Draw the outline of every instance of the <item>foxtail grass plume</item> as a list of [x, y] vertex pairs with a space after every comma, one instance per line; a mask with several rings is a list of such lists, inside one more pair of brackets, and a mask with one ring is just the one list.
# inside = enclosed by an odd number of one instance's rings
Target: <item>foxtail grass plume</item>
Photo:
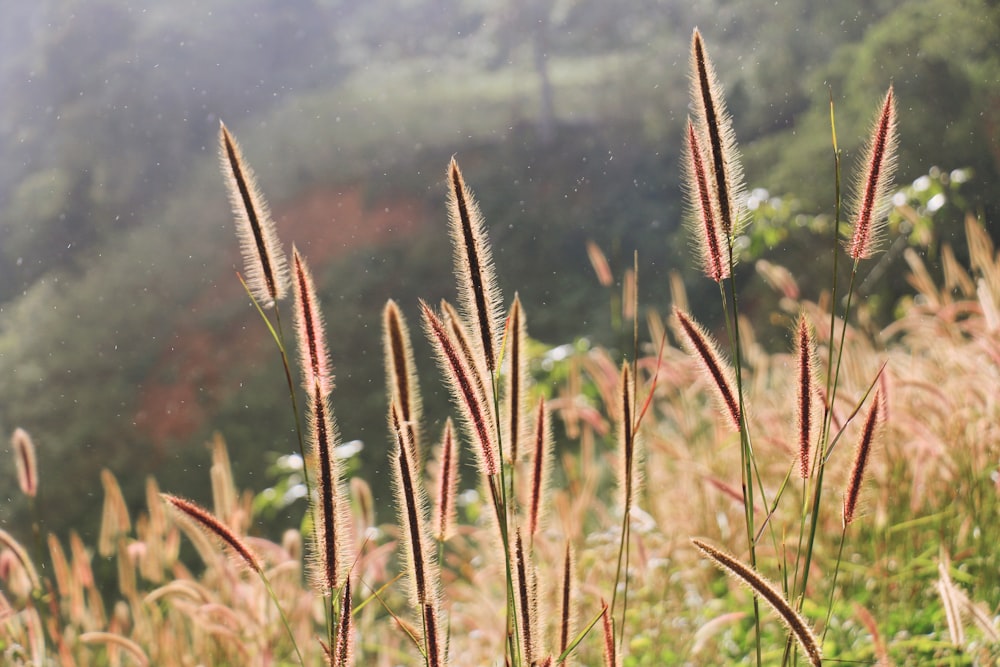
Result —
[[534, 444], [531, 462], [531, 478], [528, 523], [528, 531], [529, 541], [533, 541], [533, 537], [538, 531], [541, 525], [542, 515], [545, 505], [543, 501], [547, 490], [551, 473], [553, 442], [549, 414], [544, 397], [540, 397], [536, 411], [534, 434]]
[[383, 342], [389, 402], [398, 405], [402, 422], [410, 429], [409, 438], [414, 448], [414, 460], [419, 464], [422, 459], [419, 432], [422, 409], [419, 387], [408, 324], [395, 301], [389, 300], [383, 310]]
[[488, 371], [482, 362], [481, 355], [476, 355], [461, 316], [452, 304], [445, 300], [441, 300], [441, 318], [450, 332], [455, 343], [470, 372], [473, 385], [479, 396], [481, 402], [487, 409], [491, 419], [493, 418], [493, 408], [492, 393], [488, 391], [487, 387], [489, 383]]
[[815, 370], [816, 366], [813, 337], [806, 317], [802, 315], [798, 321], [795, 337], [795, 350], [797, 383], [796, 406], [797, 429], [800, 475], [804, 480], [809, 477], [811, 468], [810, 451], [811, 443], [816, 434], [818, 412], [815, 400], [816, 392]]
[[687, 352], [697, 359], [715, 390], [723, 411], [736, 431], [740, 431], [741, 419], [741, 411], [737, 396], [733, 389], [734, 383], [731, 370], [724, 362], [715, 344], [702, 327], [681, 310], [674, 308], [674, 316], [678, 336]]
[[288, 273], [287, 261], [277, 238], [275, 225], [266, 202], [257, 185], [253, 171], [245, 161], [239, 146], [224, 124], [220, 123], [220, 164], [225, 178], [230, 200], [236, 220], [237, 232], [243, 256], [246, 281], [252, 295], [263, 308], [270, 308], [287, 293]]
[[765, 600], [778, 614], [797, 640], [813, 667], [821, 667], [822, 659], [821, 647], [810, 626], [775, 587], [772, 583], [731, 555], [701, 540], [692, 539], [692, 543], [711, 559], [715, 565], [744, 585], [750, 588], [755, 595]]
[[730, 265], [728, 259], [728, 243], [717, 215], [717, 206], [714, 200], [714, 191], [710, 185], [710, 176], [705, 165], [705, 157], [693, 123], [689, 120], [683, 161], [685, 172], [684, 182], [689, 200], [690, 217], [690, 225], [699, 250], [699, 256], [703, 272], [713, 281], [719, 282], [730, 276]]
[[864, 473], [877, 435], [882, 422], [883, 400], [880, 388], [876, 388], [856, 447], [855, 456], [844, 497], [843, 510], [843, 526], [847, 526], [854, 520], [858, 502], [864, 479]]
[[177, 511], [178, 515], [192, 521], [200, 530], [222, 541], [233, 551], [245, 565], [258, 574], [262, 573], [262, 567], [257, 557], [245, 542], [223, 523], [205, 509], [194, 503], [170, 494], [161, 494], [161, 497]]
[[477, 382], [477, 375], [474, 368], [470, 368], [467, 357], [462, 353], [460, 346], [454, 335], [424, 301], [421, 305], [425, 328], [436, 350], [440, 365], [453, 394], [454, 399], [461, 409], [471, 438], [478, 445], [477, 449], [481, 470], [486, 477], [493, 477], [499, 473], [497, 449], [494, 439], [491, 412]]
[[455, 517], [455, 500], [457, 489], [457, 473], [460, 448], [456, 446], [452, 421], [450, 417], [446, 422], [441, 444], [439, 448], [437, 493], [434, 516], [434, 537], [440, 542], [445, 542], [451, 537], [454, 531]]
[[522, 645], [522, 654], [525, 665], [534, 665], [539, 657], [544, 651], [540, 645], [541, 637], [537, 627], [538, 620], [537, 603], [537, 587], [534, 569], [530, 553], [525, 548], [519, 526], [515, 534], [515, 565], [517, 580], [517, 598], [521, 621], [520, 634]]
[[314, 588], [325, 595], [337, 590], [342, 582], [342, 574], [348, 558], [347, 553], [346, 502], [343, 496], [341, 474], [334, 452], [339, 437], [335, 421], [327, 398], [316, 383], [310, 397], [309, 420], [310, 465], [316, 472], [317, 488], [313, 498], [312, 515], [315, 524], [313, 549], [311, 560], [311, 581]]
[[604, 663], [605, 667], [616, 667], [617, 663], [617, 651], [615, 641], [613, 622], [610, 610], [606, 601], [602, 597], [602, 613], [601, 617], [602, 621], [602, 630], [604, 653]]
[[294, 314], [296, 334], [304, 387], [308, 393], [316, 385], [324, 397], [333, 390], [333, 380], [332, 367], [326, 339], [324, 321], [319, 305], [313, 278], [308, 266], [296, 248], [293, 245], [293, 258], [295, 305]]
[[449, 194], [448, 198], [449, 226], [454, 249], [455, 271], [459, 281], [459, 300], [465, 320], [472, 323], [476, 331], [477, 350], [483, 357], [487, 369], [494, 372], [497, 368], [496, 342], [501, 318], [500, 295], [493, 265], [492, 254], [486, 235], [485, 221], [471, 192], [466, 186], [456, 160], [452, 158], [448, 170]]
[[702, 156], [707, 183], [707, 192], [711, 194], [713, 217], [721, 227], [721, 232], [726, 240], [724, 261], [728, 264], [732, 260], [730, 247], [732, 240], [739, 232], [744, 221], [743, 190], [743, 174], [731, 119], [726, 109], [721, 87], [699, 31], [695, 29], [692, 36], [690, 64], [691, 70], [691, 81], [690, 92], [695, 114], [693, 125], [699, 150], [694, 154]]
[[411, 579], [413, 605], [419, 608], [429, 601], [429, 571], [428, 560], [429, 554], [424, 536], [424, 521], [426, 500], [412, 456], [412, 447], [406, 440], [408, 436], [405, 426], [402, 422], [398, 405], [394, 404], [390, 406], [390, 419], [392, 432], [397, 446], [392, 453], [394, 464], [394, 478], [400, 522], [406, 538], [408, 556], [407, 561]]
[[432, 555], [429, 551], [425, 534], [426, 499], [412, 455], [412, 443], [407, 442], [408, 430], [402, 422], [398, 406], [393, 403], [390, 407], [390, 425], [396, 444], [392, 454], [394, 466], [394, 485], [401, 527], [405, 536], [407, 569], [410, 575], [411, 603], [421, 612], [424, 629], [424, 650], [428, 665], [441, 665], [441, 649], [437, 616], [437, 590], [439, 579]]
[[12, 435], [11, 442], [14, 455], [18, 481], [22, 493], [31, 498], [36, 497], [38, 481], [36, 456], [34, 444], [28, 432], [21, 428], [17, 428]]
[[896, 164], [898, 136], [894, 92], [891, 85], [883, 101], [864, 154], [863, 171], [857, 186], [853, 204], [854, 218], [852, 235], [847, 249], [850, 256], [855, 260], [867, 258], [873, 254], [884, 232], [887, 213], [891, 203], [889, 193]]
[[353, 608], [350, 578], [348, 577], [344, 583], [342, 600], [340, 610], [340, 616], [332, 658], [332, 667], [350, 667], [353, 663], [353, 621], [352, 614]]
[[636, 492], [638, 473], [636, 462], [635, 404], [632, 375], [628, 362], [623, 362], [620, 373], [619, 388], [618, 441], [621, 448], [621, 458], [618, 485], [621, 496], [621, 505], [626, 515], [631, 511]]
[[521, 444], [525, 439], [524, 419], [522, 415], [527, 389], [527, 325], [519, 297], [516, 293], [509, 313], [506, 340], [508, 363], [508, 378], [506, 395], [508, 422], [508, 430], [506, 452], [512, 464], [516, 464], [522, 448]]

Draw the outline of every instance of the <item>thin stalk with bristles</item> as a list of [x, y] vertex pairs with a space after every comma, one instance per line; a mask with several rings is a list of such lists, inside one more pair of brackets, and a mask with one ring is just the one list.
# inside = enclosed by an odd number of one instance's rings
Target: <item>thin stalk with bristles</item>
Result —
[[[471, 192], [466, 185], [454, 156], [448, 166], [448, 217], [460, 303], [464, 320], [476, 334], [472, 338], [471, 354], [464, 354], [469, 359], [468, 371], [481, 380], [469, 387], [485, 388], [487, 377], [492, 394], [492, 401], [482, 392], [484, 414], [500, 415], [500, 393], [498, 384], [499, 356], [496, 346], [501, 316], [501, 299], [493, 264], [492, 253], [486, 234], [486, 223]], [[513, 501], [513, 466], [509, 476], [503, 450], [503, 431], [499, 419], [492, 419], [493, 440], [489, 457], [495, 457], [490, 468], [483, 471], [493, 502], [504, 553], [504, 568], [507, 581], [507, 644], [509, 655], [517, 656], [520, 650], [518, 634], [508, 519], [513, 513], [508, 511], [508, 502]], [[452, 318], [454, 327], [459, 323], [457, 318]], [[492, 402], [492, 413], [487, 410]], [[483, 439], [478, 432], [475, 437]]]
[[847, 247], [853, 263], [843, 311], [843, 319], [839, 339], [835, 336], [838, 272], [839, 225], [842, 213], [840, 151], [838, 147], [832, 96], [830, 102], [830, 116], [836, 187], [835, 196], [833, 291], [831, 303], [828, 357], [827, 362], [827, 384], [823, 423], [816, 460], [816, 479], [813, 489], [809, 534], [801, 570], [802, 576], [796, 592], [805, 592], [808, 583], [818, 522], [818, 516], [828, 449], [831, 445], [833, 410], [835, 404], [846, 337], [848, 316], [850, 312], [859, 263], [873, 252], [886, 209], [886, 201], [895, 163], [896, 135], [896, 116], [893, 90], [891, 86], [881, 106], [866, 153], [864, 173], [860, 178], [851, 240]]
[[[631, 368], [628, 363], [623, 363], [620, 374], [619, 387], [618, 439], [621, 449], [620, 469], [618, 484], [623, 515], [620, 530], [620, 538], [610, 612], [612, 619], [614, 619], [619, 588], [622, 582], [623, 572], [625, 579], [625, 592], [628, 585], [628, 562], [630, 543], [631, 512], [635, 489], [635, 443], [634, 420], [635, 404]], [[624, 639], [625, 615], [625, 603], [623, 605], [620, 641]]]
[[822, 654], [820, 645], [807, 621], [802, 617], [771, 583], [763, 577], [754, 569], [745, 565], [733, 556], [701, 540], [692, 538], [692, 543], [713, 561], [715, 565], [744, 585], [750, 588], [755, 597], [762, 597], [782, 619], [804, 651], [813, 667], [822, 667]]
[[305, 662], [286, 615], [256, 554], [239, 536], [207, 510], [192, 502], [170, 494], [161, 493], [160, 497], [174, 509], [178, 516], [190, 522], [205, 534], [212, 536], [226, 545], [236, 557], [237, 562], [242, 563], [260, 579], [278, 612], [300, 664], [304, 666]]
[[[573, 615], [572, 608], [572, 582], [573, 562], [571, 545], [567, 542], [565, 550], [560, 601], [560, 616], [558, 653], [561, 657], [566, 654], [569, 648], [569, 640], [572, 630]], [[566, 664], [564, 660], [559, 660], [560, 665]]]
[[401, 527], [406, 538], [407, 569], [410, 574], [411, 604], [420, 612], [423, 625], [423, 656], [427, 667], [437, 667], [441, 660], [435, 609], [437, 601], [436, 589], [437, 585], [436, 567], [428, 551], [424, 528], [426, 499], [419, 481], [412, 454], [412, 443], [408, 442], [408, 430], [401, 419], [399, 407], [394, 402], [390, 407], [390, 424], [395, 443], [393, 452], [394, 480]]

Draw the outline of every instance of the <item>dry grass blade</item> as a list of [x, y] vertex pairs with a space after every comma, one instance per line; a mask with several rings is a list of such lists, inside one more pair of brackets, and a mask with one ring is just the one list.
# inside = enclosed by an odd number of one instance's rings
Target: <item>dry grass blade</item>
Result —
[[247, 285], [255, 299], [264, 308], [270, 307], [284, 296], [287, 290], [288, 278], [287, 262], [278, 241], [274, 223], [266, 203], [256, 183], [252, 169], [246, 164], [239, 146], [224, 124], [220, 123], [220, 161], [237, 224], [237, 230], [243, 256]]
[[486, 237], [485, 223], [475, 199], [466, 186], [457, 162], [452, 158], [448, 170], [449, 195], [448, 199], [449, 223], [455, 253], [455, 269], [459, 282], [460, 302], [465, 316], [476, 323], [478, 334], [478, 347], [490, 372], [496, 370], [496, 342], [500, 319], [500, 297], [492, 261], [492, 253]]
[[960, 648], [964, 647], [966, 642], [965, 629], [962, 621], [960, 593], [950, 577], [950, 560], [947, 554], [942, 552], [938, 565], [939, 578], [935, 585], [941, 598], [947, 622], [949, 635], [953, 645]]
[[256, 556], [246, 543], [219, 520], [206, 510], [194, 503], [169, 494], [161, 494], [162, 499], [167, 502], [177, 511], [178, 515], [192, 521], [202, 531], [219, 539], [231, 548], [241, 561], [258, 574], [262, 574], [262, 568]]
[[890, 87], [883, 101], [864, 155], [864, 168], [857, 189], [852, 237], [848, 246], [848, 253], [855, 260], [871, 257], [882, 234], [890, 202], [888, 196], [896, 161], [897, 136], [895, 102], [893, 88]]
[[808, 623], [794, 609], [774, 586], [755, 571], [727, 553], [718, 549], [707, 543], [697, 539], [692, 539], [692, 543], [711, 559], [723, 571], [751, 589], [755, 595], [764, 599], [778, 614], [791, 631], [814, 667], [820, 667], [822, 662], [821, 650], [818, 641]]
[[326, 339], [324, 321], [320, 310], [313, 278], [308, 266], [294, 245], [293, 254], [295, 301], [294, 313], [297, 342], [300, 355], [300, 364], [303, 374], [303, 385], [308, 393], [317, 385], [324, 396], [329, 394], [333, 388], [333, 380], [332, 367]]

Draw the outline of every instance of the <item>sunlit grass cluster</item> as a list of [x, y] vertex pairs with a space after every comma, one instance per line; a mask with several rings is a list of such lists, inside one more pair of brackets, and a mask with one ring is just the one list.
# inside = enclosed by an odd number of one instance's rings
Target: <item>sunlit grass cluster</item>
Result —
[[[1000, 570], [995, 552], [1000, 435], [1000, 258], [978, 220], [967, 219], [968, 268], [945, 248], [942, 279], [936, 281], [914, 252], [905, 254], [916, 294], [893, 325], [874, 335], [857, 324], [856, 278], [884, 234], [897, 134], [893, 89], [877, 105], [871, 136], [843, 214], [835, 130], [830, 171], [837, 223], [823, 251], [835, 257], [829, 290], [810, 299], [800, 294], [793, 272], [762, 262], [757, 269], [784, 297], [770, 319], [789, 331], [785, 352], [766, 352], [740, 306], [735, 249], [748, 217], [735, 137], [705, 45], [696, 31], [691, 54], [692, 115], [685, 134], [685, 172], [696, 261], [719, 288], [719, 335], [698, 324], [679, 281], [652, 287], [640, 279], [640, 258], [622, 275], [621, 320], [633, 339], [628, 354], [586, 348], [538, 359], [529, 336], [529, 318], [516, 295], [500, 294], [483, 217], [455, 159], [445, 174], [458, 303], [385, 304], [383, 322], [393, 503], [375, 501], [364, 470], [348, 479], [338, 453], [337, 410], [351, 410], [351, 397], [338, 395], [324, 330], [324, 315], [304, 253], [294, 248], [289, 261], [254, 176], [229, 130], [220, 128], [220, 152], [245, 263], [244, 286], [276, 343], [287, 381], [290, 417], [298, 435], [309, 511], [278, 537], [255, 534], [253, 491], [238, 489], [222, 436], [213, 441], [207, 506], [163, 492], [149, 479], [144, 510], [130, 513], [114, 475], [105, 470], [102, 528], [97, 545], [69, 536], [0, 533], [0, 648], [8, 664], [113, 665], [456, 665], [871, 664], [984, 664], [1000, 656]], [[419, 322], [454, 403], [455, 419], [435, 423], [423, 416], [412, 335], [405, 311]], [[29, 434], [18, 428], [11, 441], [20, 488], [30, 500], [44, 482]], [[597, 245], [587, 248], [599, 282], [610, 288], [617, 280]], [[671, 294], [661, 309], [638, 312], [639, 289]], [[95, 572], [115, 567], [118, 591], [102, 590]], [[296, 356], [282, 324], [283, 307], [292, 309]], [[476, 468], [473, 486], [459, 489], [459, 466]]]

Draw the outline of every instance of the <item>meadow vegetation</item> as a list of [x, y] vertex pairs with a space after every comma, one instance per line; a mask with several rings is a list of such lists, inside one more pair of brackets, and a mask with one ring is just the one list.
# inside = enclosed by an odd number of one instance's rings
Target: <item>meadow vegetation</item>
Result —
[[[278, 229], [234, 137], [222, 126], [220, 149], [245, 262], [242, 280], [278, 350], [287, 381], [274, 395], [287, 395], [300, 450], [288, 454], [284, 492], [301, 489], [311, 505], [279, 535], [257, 534], [257, 517], [274, 500], [238, 484], [223, 435], [211, 443], [211, 508], [166, 493], [149, 477], [144, 510], [130, 513], [114, 474], [103, 472], [104, 508], [97, 544], [41, 533], [37, 514], [33, 539], [19, 540], [0, 530], [0, 647], [9, 664], [114, 665], [370, 664], [477, 665], [849, 664], [987, 664], [1000, 658], [1000, 563], [996, 554], [1000, 438], [1000, 257], [979, 219], [965, 218], [965, 266], [943, 245], [942, 277], [935, 279], [914, 250], [905, 251], [912, 291], [890, 326], [877, 330], [859, 291], [859, 269], [878, 253], [889, 213], [897, 124], [895, 90], [868, 104], [876, 111], [865, 157], [841, 169], [835, 130], [826, 174], [837, 201], [820, 251], [831, 256], [827, 288], [808, 292], [772, 256], [752, 267], [778, 297], [764, 325], [789, 332], [785, 351], [765, 350], [741, 307], [736, 262], [750, 222], [732, 125], [704, 43], [696, 31], [691, 44], [691, 116], [684, 134], [684, 173], [696, 261], [719, 292], [719, 332], [708, 332], [691, 314], [683, 281], [653, 286], [642, 277], [640, 259], [615, 276], [598, 244], [588, 248], [597, 280], [614, 294], [612, 314], [628, 353], [580, 344], [544, 350], [529, 338], [532, 314], [515, 294], [500, 294], [482, 215], [455, 158], [445, 172], [459, 305], [386, 303], [383, 319], [390, 455], [398, 522], [394, 523], [337, 433], [335, 413], [353, 409], [336, 385], [323, 322], [337, 307], [319, 302], [305, 252], [286, 257]], [[423, 325], [457, 418], [440, 423], [423, 419], [420, 396], [431, 380], [418, 373], [406, 313]], [[21, 492], [30, 500], [46, 482], [28, 433], [18, 430], [11, 439]], [[659, 307], [642, 311], [637, 304], [640, 290], [663, 296]], [[101, 590], [99, 570], [113, 567], [118, 591]], [[841, 209], [841, 172], [852, 182]], [[459, 468], [474, 468], [478, 477], [459, 482]], [[294, 323], [295, 350], [284, 332]]]

